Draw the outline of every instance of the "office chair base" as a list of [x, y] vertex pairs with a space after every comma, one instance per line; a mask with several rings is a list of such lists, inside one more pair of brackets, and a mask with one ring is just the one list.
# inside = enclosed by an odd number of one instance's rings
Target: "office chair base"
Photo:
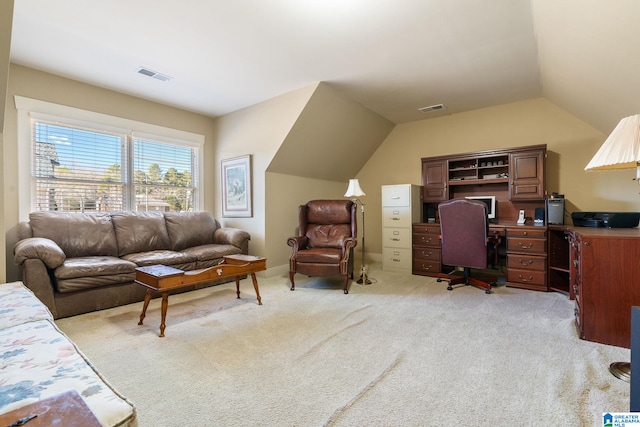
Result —
[[484, 289], [486, 294], [490, 294], [492, 286], [496, 286], [496, 282], [485, 282], [472, 277], [464, 276], [458, 276], [458, 277], [442, 273], [437, 277], [437, 283], [445, 280], [449, 282], [446, 290], [453, 291], [453, 285], [460, 284], [470, 285], [480, 289]]
[[609, 369], [612, 374], [617, 378], [622, 380], [626, 382], [630, 382], [631, 376], [631, 367], [629, 362], [615, 362], [610, 364]]

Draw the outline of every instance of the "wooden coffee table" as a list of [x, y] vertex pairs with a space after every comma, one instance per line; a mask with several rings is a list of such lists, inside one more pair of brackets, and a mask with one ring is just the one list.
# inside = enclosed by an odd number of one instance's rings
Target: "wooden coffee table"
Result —
[[170, 291], [202, 283], [228, 278], [235, 277], [237, 298], [240, 299], [240, 276], [251, 275], [254, 288], [256, 293], [258, 304], [262, 305], [258, 284], [255, 273], [266, 269], [266, 258], [247, 255], [231, 255], [223, 257], [223, 262], [216, 266], [204, 269], [189, 271], [185, 271], [162, 265], [156, 265], [136, 268], [136, 277], [135, 282], [147, 288], [142, 311], [138, 325], [142, 325], [150, 301], [154, 292], [160, 292], [162, 296], [161, 311], [160, 337], [165, 337], [164, 333], [166, 325], [166, 316], [168, 305], [168, 299]]

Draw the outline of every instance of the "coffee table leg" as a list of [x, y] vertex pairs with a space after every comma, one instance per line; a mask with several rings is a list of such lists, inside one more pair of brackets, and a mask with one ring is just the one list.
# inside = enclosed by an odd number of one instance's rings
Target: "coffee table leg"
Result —
[[253, 284], [256, 294], [259, 305], [262, 305], [261, 298], [259, 291], [258, 283], [256, 277], [255, 273], [251, 273], [251, 277], [253, 282]]
[[152, 296], [152, 292], [154, 292], [150, 289], [147, 289], [147, 291], [144, 298], [144, 302], [143, 307], [138, 325], [142, 325], [143, 323], [143, 319], [145, 318], [146, 312], [147, 309]]
[[236, 286], [237, 292], [237, 299], [240, 299], [240, 283], [239, 276], [236, 276], [235, 279]]
[[169, 293], [167, 292], [163, 292], [162, 295], [161, 312], [161, 316], [160, 333], [159, 337], [165, 337], [164, 332], [166, 325], [166, 316], [168, 305], [168, 299]]

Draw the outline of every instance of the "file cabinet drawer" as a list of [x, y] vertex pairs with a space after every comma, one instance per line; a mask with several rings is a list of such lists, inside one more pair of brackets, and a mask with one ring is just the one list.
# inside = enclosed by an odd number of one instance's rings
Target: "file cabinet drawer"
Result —
[[411, 249], [396, 248], [392, 248], [385, 247], [383, 250], [383, 269], [391, 271], [404, 271], [406, 272], [411, 271], [411, 264], [412, 260], [411, 253]]
[[383, 214], [382, 223], [383, 227], [405, 227], [411, 229], [412, 220], [410, 207], [383, 207]]
[[404, 185], [398, 185], [396, 186], [382, 186], [382, 206], [410, 206], [411, 189], [410, 186]]
[[394, 247], [398, 247], [407, 248], [411, 246], [412, 242], [411, 229], [407, 228], [392, 228], [385, 227], [383, 230], [383, 246]]

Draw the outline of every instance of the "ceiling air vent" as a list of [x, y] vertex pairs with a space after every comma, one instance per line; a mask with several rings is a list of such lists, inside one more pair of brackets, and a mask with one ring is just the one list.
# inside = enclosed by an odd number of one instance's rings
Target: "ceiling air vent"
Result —
[[429, 106], [425, 107], [422, 107], [417, 110], [424, 113], [429, 112], [443, 110], [445, 109], [445, 106], [442, 104], [438, 104]]
[[172, 80], [172, 77], [157, 72], [144, 67], [140, 67], [137, 72], [140, 74], [157, 79], [158, 80], [165, 82]]

